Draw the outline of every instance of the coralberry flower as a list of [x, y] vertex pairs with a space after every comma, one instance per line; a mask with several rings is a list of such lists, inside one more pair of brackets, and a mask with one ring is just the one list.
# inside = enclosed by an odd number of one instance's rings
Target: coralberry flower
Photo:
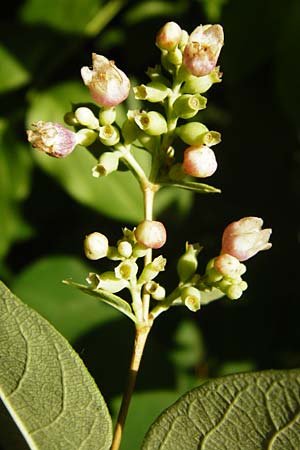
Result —
[[70, 154], [74, 149], [77, 143], [77, 139], [76, 134], [58, 123], [39, 121], [31, 125], [32, 130], [27, 130], [28, 141], [32, 144], [33, 147], [51, 156], [58, 158], [63, 158]]
[[223, 232], [221, 254], [226, 253], [232, 255], [240, 261], [244, 261], [250, 258], [260, 251], [271, 249], [272, 244], [268, 242], [272, 231], [271, 229], [262, 229], [263, 221], [261, 218], [255, 217], [246, 217], [228, 225]]
[[206, 146], [201, 145], [199, 146], [191, 146], [186, 149], [184, 153], [183, 169], [187, 174], [195, 177], [204, 178], [211, 176], [215, 172], [217, 168], [217, 163], [214, 152], [210, 148]]
[[173, 22], [167, 22], [159, 31], [157, 34], [156, 39], [156, 45], [161, 49], [169, 51], [174, 49], [179, 43], [181, 39], [182, 33], [182, 31], [180, 27], [177, 23]]
[[214, 68], [216, 66], [219, 55], [224, 42], [223, 28], [219, 25], [206, 25], [204, 26], [200, 25], [192, 32], [185, 47], [183, 55], [183, 61], [186, 68], [193, 76], [201, 76], [208, 75]]
[[161, 247], [165, 244], [166, 240], [166, 230], [163, 224], [158, 221], [145, 220], [139, 224], [135, 230], [135, 237], [138, 243], [148, 248], [157, 249]]
[[128, 97], [130, 88], [130, 82], [125, 73], [116, 67], [114, 61], [110, 61], [106, 58], [93, 52], [92, 56], [93, 68], [91, 71], [88, 67], [82, 67], [81, 74], [85, 85], [89, 88], [91, 96], [99, 105], [106, 107], [112, 107], [117, 105], [122, 102]]
[[86, 257], [92, 260], [97, 260], [106, 256], [108, 252], [109, 246], [107, 237], [101, 233], [97, 232], [93, 232], [85, 237], [84, 244], [84, 250]]

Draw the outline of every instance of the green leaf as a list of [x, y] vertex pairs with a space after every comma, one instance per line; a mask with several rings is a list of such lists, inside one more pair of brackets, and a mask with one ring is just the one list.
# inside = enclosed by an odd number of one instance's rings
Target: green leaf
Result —
[[5, 47], [0, 43], [0, 59], [1, 63], [0, 80], [0, 93], [19, 88], [23, 86], [29, 82], [30, 78], [30, 74], [17, 58]]
[[44, 319], [14, 296], [2, 282], [0, 288], [0, 315], [1, 319], [0, 334], [0, 394], [3, 402], [21, 431], [26, 441], [32, 450], [58, 449], [69, 450], [77, 449], [86, 450], [108, 450], [112, 439], [112, 425], [108, 410], [103, 399], [94, 382], [78, 356], [64, 338]]
[[24, 22], [28, 24], [43, 24], [54, 28], [54, 29], [76, 33], [81, 33], [83, 34], [85, 27], [94, 16], [102, 5], [99, 5], [99, 0], [85, 0], [85, 3], [80, 0], [54, 0], [45, 3], [43, 0], [27, 0], [24, 4], [21, 10], [21, 17]]
[[300, 435], [299, 431], [300, 423], [300, 369], [286, 371], [270, 371], [233, 375], [210, 381], [184, 395], [173, 405], [164, 412], [151, 427], [143, 443], [142, 450], [199, 450], [255, 450], [259, 449], [278, 450], [296, 450], [300, 448]]
[[118, 296], [102, 289], [93, 289], [87, 286], [76, 283], [69, 280], [64, 280], [64, 283], [70, 286], [75, 287], [79, 289], [83, 292], [94, 297], [118, 310], [127, 316], [136, 323], [136, 318], [132, 312], [130, 305], [124, 300]]
[[11, 287], [16, 294], [28, 305], [38, 312], [50, 322], [61, 333], [72, 343], [98, 325], [104, 324], [113, 320], [119, 319], [119, 314], [114, 310], [98, 302], [82, 293], [78, 290], [70, 289], [63, 284], [62, 280], [67, 277], [79, 280], [84, 280], [88, 273], [91, 272], [92, 268], [77, 258], [68, 256], [57, 255], [43, 258], [33, 263], [24, 269], [15, 279]]
[[189, 181], [183, 180], [179, 182], [167, 182], [162, 184], [166, 185], [170, 185], [175, 187], [189, 190], [198, 193], [219, 193], [222, 191], [221, 190], [212, 186], [205, 184], [192, 181]]

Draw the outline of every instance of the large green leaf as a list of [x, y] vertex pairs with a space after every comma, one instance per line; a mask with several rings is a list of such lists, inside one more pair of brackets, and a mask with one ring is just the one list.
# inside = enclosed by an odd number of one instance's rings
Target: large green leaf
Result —
[[85, 3], [80, 0], [53, 0], [50, 2], [45, 2], [42, 0], [27, 0], [24, 4], [21, 10], [21, 16], [24, 22], [30, 24], [43, 24], [59, 30], [75, 33], [83, 33], [86, 26], [96, 13], [99, 7], [101, 7], [99, 0], [85, 0]]
[[28, 305], [38, 312], [44, 317], [51, 322], [60, 333], [72, 343], [98, 325], [104, 324], [112, 320], [118, 319], [121, 316], [113, 309], [84, 294], [77, 289], [71, 289], [62, 283], [63, 278], [71, 278], [75, 280], [84, 280], [92, 268], [77, 258], [69, 256], [56, 255], [58, 256], [51, 256], [38, 260], [24, 269], [15, 279], [12, 285], [13, 291]]
[[233, 375], [210, 381], [186, 394], [160, 416], [150, 429], [143, 443], [142, 450], [241, 450], [256, 450], [260, 449], [277, 450], [296, 450], [300, 448], [300, 369], [287, 371], [270, 371]]
[[112, 434], [112, 426], [110, 417], [104, 401], [94, 382], [78, 356], [63, 337], [44, 319], [24, 304], [7, 289], [5, 285], [0, 283], [0, 361], [0, 394], [2, 400], [21, 431], [26, 441], [32, 450], [43, 450], [52, 449], [71, 450], [75, 449], [88, 450], [109, 450]]

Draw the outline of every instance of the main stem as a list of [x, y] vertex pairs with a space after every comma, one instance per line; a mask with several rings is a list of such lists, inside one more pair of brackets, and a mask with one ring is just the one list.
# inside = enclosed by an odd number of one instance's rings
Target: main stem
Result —
[[122, 401], [115, 429], [111, 450], [118, 450], [120, 446], [124, 427], [132, 395], [135, 387], [136, 379], [144, 349], [145, 345], [149, 332], [151, 328], [151, 325], [146, 325], [148, 326], [137, 327], [135, 336], [134, 347], [128, 375], [128, 379], [126, 389]]
[[[154, 320], [149, 321], [149, 315], [150, 297], [148, 293], [143, 293], [142, 299], [143, 305], [143, 309], [142, 313], [143, 317], [141, 323], [136, 324], [136, 330], [134, 344], [131, 361], [129, 369], [127, 385], [124, 393], [114, 433], [111, 450], [118, 450], [120, 447], [124, 428], [129, 408], [130, 403], [135, 386], [136, 380], [142, 357], [147, 338]], [[157, 189], [157, 187], [143, 178], [140, 183], [142, 187], [144, 200], [144, 216], [145, 220], [152, 220], [154, 196]], [[152, 261], [152, 253], [150, 248], [145, 257], [144, 266]]]

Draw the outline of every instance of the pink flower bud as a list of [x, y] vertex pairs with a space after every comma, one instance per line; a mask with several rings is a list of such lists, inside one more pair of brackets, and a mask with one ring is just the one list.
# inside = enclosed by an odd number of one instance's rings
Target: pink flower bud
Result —
[[63, 158], [70, 154], [74, 149], [77, 143], [76, 134], [58, 123], [38, 121], [32, 124], [32, 129], [27, 131], [28, 140], [32, 145], [35, 148], [51, 156], [58, 158]]
[[226, 253], [232, 255], [240, 261], [244, 261], [250, 258], [260, 251], [270, 249], [272, 245], [268, 241], [272, 232], [271, 228], [262, 230], [263, 220], [257, 217], [246, 217], [228, 225], [223, 232], [221, 254]]
[[166, 240], [166, 230], [163, 224], [158, 221], [145, 220], [136, 227], [135, 232], [135, 237], [138, 243], [148, 248], [157, 249], [161, 247], [165, 244]]
[[175, 22], [167, 22], [159, 31], [157, 34], [156, 39], [156, 44], [160, 49], [167, 50], [173, 50], [179, 43], [181, 41], [182, 31], [179, 25]]
[[82, 67], [81, 74], [85, 85], [89, 88], [91, 96], [99, 105], [106, 107], [112, 107], [117, 105], [122, 102], [128, 97], [130, 88], [130, 82], [125, 73], [116, 67], [114, 61], [110, 61], [103, 56], [92, 53], [93, 69], [91, 70], [87, 67]]
[[206, 25], [204, 26], [200, 25], [192, 32], [185, 47], [183, 55], [183, 61], [188, 71], [195, 76], [201, 76], [208, 75], [214, 68], [216, 66], [219, 55], [224, 42], [223, 28], [219, 25]]
[[211, 176], [215, 172], [217, 168], [217, 163], [214, 152], [210, 148], [206, 146], [201, 145], [199, 146], [191, 146], [186, 149], [184, 153], [183, 169], [187, 174], [195, 177], [204, 178]]

